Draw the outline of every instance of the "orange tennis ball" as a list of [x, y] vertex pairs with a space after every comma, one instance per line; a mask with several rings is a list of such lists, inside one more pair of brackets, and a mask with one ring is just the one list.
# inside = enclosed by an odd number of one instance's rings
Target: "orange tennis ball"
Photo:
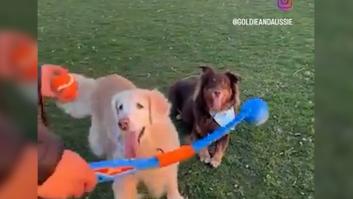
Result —
[[59, 101], [64, 102], [70, 102], [74, 100], [78, 95], [78, 83], [77, 83], [72, 75], [68, 73], [64, 73], [64, 74], [57, 75], [51, 78], [51, 87], [52, 91], [56, 94], [56, 97]]

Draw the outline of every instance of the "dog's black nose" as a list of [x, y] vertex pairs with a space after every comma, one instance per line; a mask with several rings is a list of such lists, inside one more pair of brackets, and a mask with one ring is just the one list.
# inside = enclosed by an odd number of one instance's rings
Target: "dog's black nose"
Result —
[[221, 93], [220, 91], [214, 91], [214, 95], [217, 97], [219, 97]]
[[129, 119], [127, 118], [123, 118], [119, 120], [118, 123], [119, 127], [123, 130], [128, 130], [129, 126]]

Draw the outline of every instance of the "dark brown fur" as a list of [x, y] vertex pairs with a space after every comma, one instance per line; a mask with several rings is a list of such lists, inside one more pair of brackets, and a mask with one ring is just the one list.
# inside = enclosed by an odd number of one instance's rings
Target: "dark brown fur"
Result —
[[[169, 94], [169, 99], [172, 104], [172, 115], [176, 115], [180, 114], [181, 118], [191, 133], [192, 138], [195, 139], [201, 138], [219, 127], [212, 117], [209, 113], [211, 109], [215, 111], [221, 111], [226, 110], [233, 106], [237, 110], [240, 104], [239, 95], [239, 83], [240, 79], [239, 75], [234, 74], [230, 72], [216, 72], [211, 67], [205, 66], [201, 66], [202, 70], [202, 73], [200, 77], [194, 77], [185, 79], [178, 81], [170, 87]], [[211, 163], [212, 166], [217, 167], [220, 163], [229, 142], [229, 137], [227, 134], [214, 144], [215, 150], [211, 157], [209, 154], [209, 149], [205, 149], [200, 155], [201, 160], [207, 163]], [[216, 100], [218, 105], [214, 105]]]

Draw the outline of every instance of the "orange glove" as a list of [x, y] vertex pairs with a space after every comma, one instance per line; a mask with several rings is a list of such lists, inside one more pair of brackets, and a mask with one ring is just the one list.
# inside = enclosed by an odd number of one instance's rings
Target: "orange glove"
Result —
[[94, 172], [90, 169], [88, 164], [76, 153], [69, 150], [65, 150], [60, 161], [57, 166], [54, 172], [43, 184], [38, 187], [38, 196], [49, 199], [65, 199], [71, 197], [80, 197], [84, 194], [90, 192], [94, 189], [97, 182]]
[[45, 97], [54, 97], [57, 95], [52, 91], [51, 86], [51, 81], [54, 76], [64, 74], [68, 72], [68, 70], [58, 65], [44, 64], [45, 65], [41, 66], [41, 94]]
[[78, 84], [75, 79], [71, 74], [69, 74], [68, 70], [62, 67], [57, 65], [46, 64], [41, 67], [41, 94], [46, 97], [51, 97], [55, 98], [60, 101], [65, 103], [68, 102], [75, 100], [78, 95]]

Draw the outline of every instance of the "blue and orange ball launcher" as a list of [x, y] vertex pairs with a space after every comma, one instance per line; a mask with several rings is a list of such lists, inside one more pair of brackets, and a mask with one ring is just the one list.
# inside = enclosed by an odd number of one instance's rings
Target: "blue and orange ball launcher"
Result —
[[220, 127], [209, 134], [205, 137], [196, 141], [190, 145], [184, 145], [177, 149], [147, 158], [131, 159], [124, 159], [110, 160], [90, 163], [90, 167], [95, 171], [99, 182], [104, 182], [111, 181], [125, 175], [134, 173], [141, 170], [164, 167], [175, 163], [183, 161], [192, 157], [203, 149], [224, 136], [225, 135], [230, 133], [232, 128], [234, 128], [243, 121], [245, 121], [249, 124], [254, 125], [260, 125], [266, 122], [269, 116], [268, 104], [263, 100], [259, 98], [250, 98], [244, 102], [240, 109], [239, 113], [233, 120], [223, 127]]

